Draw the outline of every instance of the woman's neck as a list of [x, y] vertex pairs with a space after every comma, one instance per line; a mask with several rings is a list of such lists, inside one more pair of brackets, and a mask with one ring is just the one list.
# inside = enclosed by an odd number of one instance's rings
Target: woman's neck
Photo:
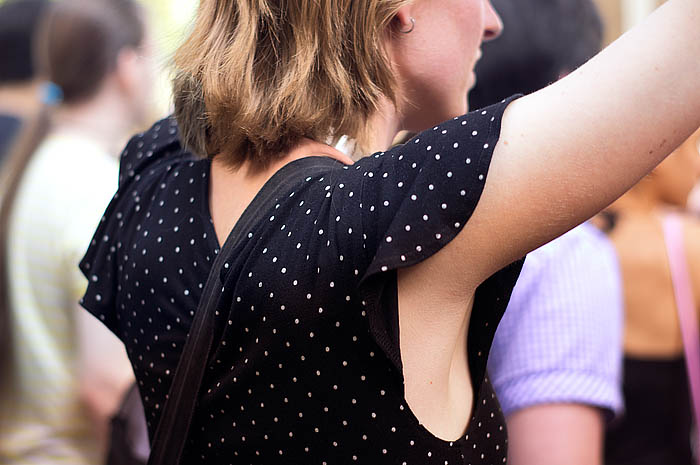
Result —
[[622, 212], [640, 214], [647, 214], [651, 213], [659, 207], [660, 203], [656, 194], [649, 180], [644, 179], [616, 201], [610, 208]]
[[[338, 150], [326, 144], [308, 139], [304, 139], [298, 144], [274, 162], [261, 170], [249, 162], [232, 169], [221, 156], [215, 157], [212, 163], [212, 176], [209, 200], [212, 217], [218, 240], [223, 243], [245, 208], [268, 180], [280, 169], [293, 161], [310, 156], [323, 156], [335, 159], [346, 164], [351, 164], [352, 160]], [[401, 126], [400, 118], [393, 104], [384, 99], [375, 115], [370, 118], [369, 124], [372, 129], [369, 139], [369, 151], [373, 152], [386, 150], [390, 147]]]
[[396, 136], [402, 128], [402, 124], [400, 116], [394, 104], [384, 97], [380, 102], [379, 107], [375, 113], [369, 120], [368, 124], [371, 129], [369, 140], [369, 148], [370, 153], [387, 150], [392, 144]]
[[101, 146], [109, 153], [118, 154], [125, 141], [126, 134], [131, 130], [132, 120], [125, 105], [108, 97], [98, 97], [89, 101], [77, 104], [64, 104], [58, 107], [54, 115], [54, 131], [59, 132], [71, 132], [93, 140]]
[[[287, 164], [298, 159], [311, 156], [326, 156], [348, 164], [352, 161], [344, 154], [335, 148], [323, 143], [317, 142], [310, 139], [303, 139], [302, 141], [277, 160], [262, 170], [255, 168], [251, 163], [244, 163], [236, 169], [226, 168], [226, 162], [220, 157], [214, 157], [214, 166], [245, 183], [253, 192], [257, 192], [274, 173]], [[369, 120], [368, 124], [371, 129], [367, 150], [371, 153], [387, 150], [392, 144], [395, 137], [401, 129], [401, 120], [395, 107], [389, 100], [384, 98], [381, 102], [377, 111]]]
[[209, 199], [210, 211], [219, 243], [223, 244], [226, 238], [246, 208], [269, 179], [278, 171], [286, 165], [302, 158], [313, 156], [325, 156], [347, 164], [352, 163], [348, 157], [336, 149], [325, 144], [305, 138], [302, 142], [265, 168], [261, 169], [248, 162], [234, 168], [227, 164], [222, 156], [217, 156], [212, 160]]

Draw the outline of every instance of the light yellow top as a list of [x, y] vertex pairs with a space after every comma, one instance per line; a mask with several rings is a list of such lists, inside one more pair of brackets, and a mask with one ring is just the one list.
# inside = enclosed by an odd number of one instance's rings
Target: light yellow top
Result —
[[93, 427], [78, 397], [77, 331], [75, 319], [79, 301], [88, 283], [77, 267], [117, 186], [118, 172], [117, 160], [88, 138], [75, 134], [63, 133], [49, 136], [41, 145], [27, 169], [13, 207], [9, 236], [10, 292], [15, 350], [15, 376], [19, 389], [10, 402], [1, 407], [4, 425], [0, 425], [0, 463], [4, 465], [35, 464], [97, 464], [102, 462]]

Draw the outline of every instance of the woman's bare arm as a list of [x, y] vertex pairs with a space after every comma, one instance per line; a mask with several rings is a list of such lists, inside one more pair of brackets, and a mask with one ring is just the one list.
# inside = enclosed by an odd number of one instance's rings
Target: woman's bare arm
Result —
[[482, 198], [471, 220], [455, 242], [444, 250], [452, 256], [470, 257], [467, 263], [460, 265], [475, 285], [498, 269], [581, 222], [611, 202], [642, 177], [694, 131], [700, 124], [700, 0], [670, 0], [642, 24], [625, 35], [580, 69], [559, 82], [513, 103], [506, 111], [501, 133]]
[[604, 418], [600, 410], [594, 406], [574, 403], [569, 403], [536, 405], [515, 412], [507, 418], [508, 434], [508, 463], [515, 465], [557, 465], [561, 464], [574, 465], [601, 465], [603, 457]]
[[111, 418], [117, 413], [120, 404], [128, 389], [134, 381], [134, 375], [124, 346], [120, 340], [96, 318], [80, 307], [76, 307], [76, 323], [78, 328], [79, 344], [79, 396], [93, 421], [94, 431], [98, 439], [101, 449], [107, 446]]

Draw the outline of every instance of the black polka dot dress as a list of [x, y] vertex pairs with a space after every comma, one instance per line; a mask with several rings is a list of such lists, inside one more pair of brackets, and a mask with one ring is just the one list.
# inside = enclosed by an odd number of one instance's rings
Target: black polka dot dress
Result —
[[[450, 443], [437, 438], [421, 425], [405, 401], [399, 344], [396, 269], [420, 262], [445, 246], [464, 226], [476, 206], [484, 186], [493, 149], [499, 137], [501, 117], [507, 102], [454, 119], [420, 134], [406, 144], [359, 160], [353, 167], [313, 157], [291, 162], [272, 178], [287, 185], [256, 217], [222, 269], [223, 292], [216, 315], [217, 329], [202, 388], [185, 453], [187, 464], [382, 464], [413, 465], [500, 464], [506, 462], [506, 434], [503, 416], [486, 374], [486, 361], [492, 338], [521, 267], [519, 262], [497, 273], [477, 289], [468, 338], [469, 361], [475, 396], [471, 421], [464, 436]], [[181, 148], [173, 119], [165, 119], [131, 141], [122, 156], [119, 190], [108, 208], [81, 267], [91, 283], [82, 303], [124, 341], [135, 371], [151, 434], [155, 431], [192, 319], [213, 261], [219, 249], [208, 206], [210, 162], [193, 156]], [[306, 175], [307, 168], [325, 164], [320, 174]]]

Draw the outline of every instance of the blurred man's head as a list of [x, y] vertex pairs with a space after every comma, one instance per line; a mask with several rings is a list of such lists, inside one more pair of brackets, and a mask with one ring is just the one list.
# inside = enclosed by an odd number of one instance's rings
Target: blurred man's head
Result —
[[103, 105], [110, 107], [109, 116], [118, 118], [126, 126], [143, 124], [151, 98], [150, 93], [152, 86], [150, 50], [147, 39], [145, 11], [137, 0], [61, 0], [53, 5], [42, 23], [36, 39], [35, 56], [38, 73], [58, 90], [62, 98], [60, 109], [64, 114], [68, 110], [81, 112], [88, 107]]
[[499, 101], [516, 93], [528, 94], [542, 88], [579, 67], [600, 50], [602, 43], [603, 25], [593, 0], [491, 0], [503, 20], [504, 30], [500, 38], [483, 45], [483, 56], [476, 68], [477, 84], [469, 96], [471, 108], [480, 108]]
[[19, 84], [32, 80], [35, 76], [35, 70], [33, 56], [33, 41], [36, 29], [42, 17], [45, 7], [50, 4], [48, 0], [10, 0], [0, 5], [0, 86], [6, 85]]

